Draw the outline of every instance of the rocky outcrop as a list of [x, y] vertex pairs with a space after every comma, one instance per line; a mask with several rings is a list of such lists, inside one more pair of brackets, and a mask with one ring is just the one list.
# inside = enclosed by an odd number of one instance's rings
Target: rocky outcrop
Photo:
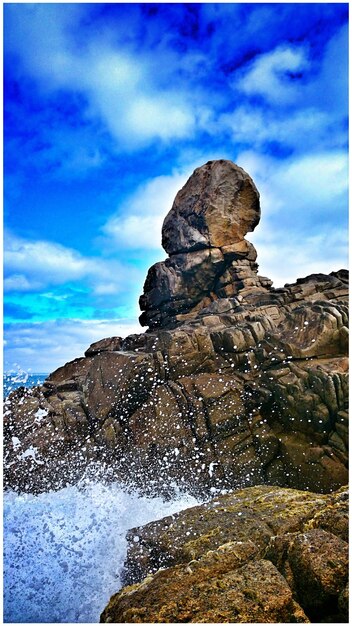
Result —
[[162, 245], [170, 256], [165, 262], [157, 263], [150, 268], [144, 287], [144, 293], [140, 299], [140, 307], [144, 311], [139, 321], [152, 329], [163, 327], [171, 328], [182, 322], [196, 317], [197, 312], [209, 306], [213, 301], [241, 293], [266, 291], [272, 282], [268, 279], [257, 276], [256, 252], [254, 246], [244, 239], [247, 232], [254, 230], [260, 219], [259, 194], [252, 180], [243, 169], [229, 161], [220, 160], [209, 162], [196, 170], [177, 195], [171, 210], [165, 218], [162, 231]]
[[125, 567], [125, 587], [111, 598], [101, 617], [101, 622], [116, 623], [180, 623], [184, 622], [211, 623], [269, 623], [348, 622], [347, 596], [348, 558], [348, 495], [345, 487], [330, 495], [320, 495], [301, 491], [264, 486], [246, 489], [217, 497], [209, 502], [139, 528], [132, 529], [128, 534], [129, 547]]
[[259, 193], [249, 175], [241, 168], [229, 161], [219, 160], [209, 162], [196, 170], [176, 196], [173, 206], [164, 221], [162, 232], [162, 244], [166, 252], [170, 255], [214, 247], [220, 248], [242, 241], [247, 232], [253, 231], [260, 219]]
[[4, 420], [5, 486], [22, 490], [37, 491], [57, 488], [78, 478], [90, 467], [111, 477], [130, 482], [146, 490], [168, 491], [172, 480], [196, 492], [209, 493], [209, 489], [235, 488], [263, 483], [328, 492], [347, 482], [348, 403], [348, 274], [346, 270], [325, 274], [313, 274], [276, 290], [269, 280], [258, 276], [255, 249], [243, 236], [259, 222], [259, 195], [250, 177], [240, 168], [227, 161], [213, 161], [196, 170], [177, 197], [163, 227], [163, 244], [170, 257], [150, 269], [141, 299], [142, 323], [150, 325], [147, 333], [103, 339], [89, 347], [84, 356], [54, 371], [42, 386], [29, 390], [20, 387], [6, 400]]

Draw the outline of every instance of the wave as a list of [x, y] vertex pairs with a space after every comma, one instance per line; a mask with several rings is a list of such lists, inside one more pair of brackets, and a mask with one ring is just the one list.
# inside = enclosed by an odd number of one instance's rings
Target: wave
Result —
[[147, 497], [114, 483], [108, 485], [91, 481], [85, 481], [75, 486], [70, 486], [56, 492], [49, 492], [38, 495], [5, 493], [4, 501], [4, 623], [97, 623], [101, 613], [110, 598], [121, 586], [120, 578], [127, 549], [125, 535], [128, 529], [171, 514], [198, 503], [194, 497], [176, 490], [172, 500], [166, 500], [160, 497]]
[[3, 395], [5, 399], [9, 394], [11, 392], [22, 386], [29, 388], [40, 385], [44, 382], [48, 375], [44, 373], [31, 373], [20, 368], [19, 368], [14, 372], [8, 372], [4, 373], [3, 378]]

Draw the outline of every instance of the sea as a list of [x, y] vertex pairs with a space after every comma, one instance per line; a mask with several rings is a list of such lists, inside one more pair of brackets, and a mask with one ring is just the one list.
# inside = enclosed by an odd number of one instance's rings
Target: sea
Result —
[[48, 375], [49, 374], [43, 373], [37, 373], [33, 374], [19, 369], [18, 371], [12, 372], [8, 372], [4, 373], [3, 380], [3, 394], [5, 399], [8, 396], [10, 392], [22, 386], [30, 388], [35, 386], [40, 385], [44, 382]]
[[[90, 479], [58, 490], [36, 495], [5, 492], [3, 500], [3, 507], [4, 623], [99, 623], [100, 615], [111, 597], [121, 586], [121, 574], [127, 550], [126, 534], [128, 530], [158, 519], [199, 503], [196, 498], [173, 487], [173, 499], [145, 496], [136, 489], [131, 491], [119, 483], [103, 484]], [[28, 387], [39, 384], [46, 378], [46, 374], [17, 374], [5, 374], [4, 381], [4, 396], [20, 385]]]

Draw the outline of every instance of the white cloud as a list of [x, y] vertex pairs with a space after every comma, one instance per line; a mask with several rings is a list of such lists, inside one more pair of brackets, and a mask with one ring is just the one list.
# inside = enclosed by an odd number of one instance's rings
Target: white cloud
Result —
[[162, 251], [161, 244], [161, 232], [163, 220], [171, 208], [177, 192], [184, 185], [194, 168], [187, 168], [187, 172], [176, 171], [171, 175], [159, 176], [149, 180], [138, 188], [132, 196], [127, 199], [120, 208], [118, 213], [110, 218], [102, 229], [105, 235], [112, 239], [115, 243], [124, 248], [137, 249], [153, 249]]
[[86, 99], [85, 117], [100, 118], [126, 151], [141, 147], [154, 140], [167, 141], [187, 137], [192, 133], [198, 119], [203, 119], [204, 113], [202, 106], [199, 111], [193, 96], [180, 88], [160, 87], [152, 56], [144, 55], [116, 49], [109, 34], [98, 33], [83, 47], [73, 47], [70, 32], [80, 16], [80, 5], [47, 5], [18, 6], [7, 10], [8, 30], [17, 36], [8, 39], [8, 47], [17, 52], [26, 71], [38, 80], [43, 90], [53, 90], [66, 88], [81, 92]]
[[100, 43], [98, 48], [91, 47], [85, 56], [76, 61], [77, 67], [75, 85], [73, 85], [73, 76], [66, 77], [71, 87], [80, 88], [88, 96], [89, 107], [88, 112], [92, 117], [100, 116], [114, 137], [119, 140], [127, 151], [142, 146], [155, 139], [167, 142], [173, 138], [177, 139], [189, 136], [196, 122], [194, 108], [182, 91], [159, 89], [152, 78], [156, 76], [150, 70], [150, 61], [147, 57], [141, 58], [119, 53], [111, 48], [102, 47]]
[[4, 257], [7, 270], [18, 272], [25, 276], [28, 271], [36, 281], [45, 281], [49, 278], [51, 283], [56, 284], [60, 284], [70, 280], [76, 280], [92, 272], [95, 263], [85, 258], [78, 253], [59, 244], [45, 241], [30, 241], [8, 234], [5, 239], [5, 246]]
[[313, 154], [304, 156], [280, 168], [280, 188], [283, 192], [288, 188], [295, 189], [298, 202], [305, 203], [307, 207], [313, 204], [313, 208], [329, 208], [329, 210], [334, 210], [335, 201], [341, 193], [348, 191], [348, 156], [343, 152], [329, 152], [325, 153]]
[[[90, 114], [94, 117], [98, 115], [105, 123], [114, 137], [126, 151], [141, 147], [156, 139], [165, 142], [191, 136], [197, 121], [196, 112], [198, 107], [188, 99], [188, 94], [179, 89], [176, 93], [173, 88], [161, 90], [154, 82], [148, 66], [148, 59], [121, 58], [114, 50], [99, 52], [99, 58], [95, 53], [90, 59], [89, 55], [81, 61], [82, 67], [79, 71], [79, 76], [85, 73], [86, 79], [78, 84], [88, 97]], [[99, 81], [93, 77], [99, 72]], [[138, 65], [138, 71], [129, 68], [133, 68]], [[112, 64], [117, 70], [111, 71]], [[122, 74], [124, 79], [119, 78]]]
[[259, 274], [268, 276], [274, 283], [274, 287], [281, 287], [286, 283], [294, 283], [298, 278], [307, 276], [312, 273], [323, 273], [327, 274], [348, 267], [348, 244], [346, 240], [346, 233], [344, 229], [336, 229], [325, 228], [317, 235], [306, 234], [306, 236], [295, 233], [288, 233], [287, 239], [282, 237], [283, 233], [274, 233], [269, 229], [265, 228], [257, 232], [257, 237], [250, 236], [250, 240], [254, 243], [258, 253]]
[[[318, 60], [309, 54], [309, 48], [305, 46], [284, 45], [266, 53], [258, 55], [250, 62], [235, 72], [233, 76], [232, 86], [247, 96], [261, 96], [267, 105], [275, 106], [280, 105], [288, 106], [293, 105], [308, 115], [315, 110], [317, 115], [317, 128], [314, 132], [319, 132], [319, 127], [324, 118], [319, 119], [318, 112], [327, 114], [330, 121], [338, 122], [346, 118], [348, 113], [348, 26], [344, 24], [327, 43], [322, 58]], [[296, 118], [296, 113], [293, 111], [285, 117], [289, 128], [292, 123], [292, 116]], [[310, 139], [305, 135], [304, 140]]]
[[241, 72], [241, 76], [235, 76], [233, 84], [238, 89], [247, 95], [260, 95], [272, 102], [283, 104], [287, 104], [296, 100], [297, 96], [297, 85], [290, 79], [290, 74], [305, 70], [309, 65], [305, 48], [301, 47], [284, 45], [276, 48], [275, 50], [259, 55], [244, 68]]
[[326, 220], [329, 215], [334, 218], [337, 205], [340, 219], [347, 210], [346, 201], [346, 196], [348, 189], [348, 158], [344, 151], [335, 151], [315, 153], [304, 155], [294, 155], [286, 160], [276, 159], [272, 156], [247, 151], [238, 155], [237, 163], [250, 173], [260, 191], [263, 218], [276, 214], [276, 218], [279, 227], [278, 212], [283, 221], [287, 215], [294, 212], [294, 220], [303, 223], [309, 223], [310, 216], [320, 217]]
[[30, 368], [33, 372], [43, 372], [48, 373], [61, 366], [66, 362], [82, 356], [90, 344], [105, 337], [118, 336], [124, 337], [130, 334], [143, 332], [137, 320], [131, 319], [107, 320], [89, 320], [85, 321], [73, 319], [32, 323], [7, 325], [5, 332], [6, 336], [5, 359], [5, 371], [16, 369], [16, 365], [27, 372]]
[[102, 283], [95, 286], [94, 290], [94, 294], [99, 296], [103, 295], [103, 296], [116, 294], [116, 284], [112, 282], [108, 283]]
[[156, 249], [160, 249], [161, 245], [161, 231], [163, 219], [163, 215], [161, 212], [160, 215], [154, 215], [144, 216], [132, 214], [121, 217], [118, 216], [111, 218], [104, 228], [105, 233], [123, 248], [138, 249], [143, 249], [147, 248]]
[[22, 292], [31, 291], [35, 288], [40, 288], [42, 283], [33, 281], [29, 281], [27, 277], [22, 274], [14, 274], [4, 279], [3, 286], [5, 292], [10, 291], [18, 291]]
[[[321, 65], [314, 67], [307, 46], [286, 44], [256, 57], [233, 74], [232, 84], [242, 97], [261, 96], [271, 105], [297, 105], [306, 109], [302, 114], [294, 113], [283, 121], [254, 109], [249, 113], [240, 107], [230, 114], [220, 115], [226, 104], [215, 89], [210, 102], [208, 91], [196, 86], [196, 80], [186, 83], [184, 72], [195, 78], [207, 67], [207, 74], [211, 71], [208, 54], [196, 54], [192, 48], [181, 54], [172, 49], [168, 35], [160, 36], [157, 48], [138, 51], [121, 32], [123, 25], [117, 24], [114, 32], [107, 27], [101, 32], [90, 33], [89, 38], [78, 45], [73, 34], [85, 11], [77, 4], [61, 5], [59, 4], [7, 5], [7, 46], [20, 55], [22, 67], [40, 83], [42, 90], [70, 89], [83, 95], [86, 100], [81, 112], [85, 120], [101, 120], [115, 140], [118, 148], [130, 152], [156, 141], [170, 144], [174, 140], [191, 138], [197, 130], [202, 130], [213, 136], [226, 128], [232, 129], [234, 141], [245, 139], [258, 147], [264, 141], [286, 141], [288, 146], [298, 147], [303, 135], [307, 144], [327, 139], [333, 114], [344, 107], [347, 73], [345, 66], [336, 73], [336, 60], [348, 60], [345, 51], [347, 43], [345, 27], [328, 43]], [[99, 153], [79, 151], [72, 146], [72, 164], [69, 155], [66, 161], [78, 170], [84, 160], [88, 168], [99, 166], [103, 157]], [[306, 73], [303, 79], [292, 80], [292, 75]], [[156, 68], [156, 55], [164, 60]], [[308, 75], [309, 70], [318, 68], [318, 73]], [[319, 86], [323, 84], [325, 88], [322, 94]]]
[[258, 253], [259, 273], [267, 276], [273, 280], [276, 288], [287, 282], [293, 282], [298, 278], [314, 272], [330, 273], [348, 265], [347, 197], [348, 183], [348, 169], [347, 156], [341, 152], [329, 152], [289, 158], [285, 163], [266, 155], [259, 155], [253, 152], [245, 152], [238, 156], [237, 163], [250, 172], [261, 194], [262, 219], [254, 232], [247, 237], [255, 246]]
[[156, 136], [163, 140], [168, 140], [172, 138], [180, 138], [188, 136], [193, 130], [195, 123], [195, 117], [191, 109], [181, 102], [177, 103], [179, 99], [176, 94], [170, 92], [165, 95], [158, 94], [158, 97], [140, 97], [131, 102], [126, 113], [126, 120], [129, 128], [133, 128], [140, 138], [148, 138]]
[[57, 285], [62, 285], [68, 282], [85, 282], [96, 295], [119, 293], [130, 281], [139, 278], [139, 274], [132, 267], [128, 268], [116, 260], [90, 257], [85, 257], [75, 250], [65, 247], [59, 243], [38, 240], [34, 241], [26, 240], [7, 232], [5, 236], [4, 264], [7, 276], [4, 281], [4, 288], [8, 291], [36, 291]]
[[[259, 149], [267, 143], [278, 143], [292, 149], [300, 150], [304, 147], [305, 152], [319, 141], [320, 148], [324, 146], [324, 142], [330, 146], [334, 141], [338, 144], [340, 140], [345, 141], [345, 133], [342, 138], [338, 133], [332, 136], [332, 130], [335, 120], [326, 112], [313, 108], [304, 109], [285, 116], [284, 118], [269, 110], [264, 110], [258, 107], [240, 106], [231, 113], [227, 113], [220, 116], [218, 122], [226, 130], [230, 130], [234, 142], [250, 145], [252, 149]], [[301, 141], [304, 136], [304, 145]]]

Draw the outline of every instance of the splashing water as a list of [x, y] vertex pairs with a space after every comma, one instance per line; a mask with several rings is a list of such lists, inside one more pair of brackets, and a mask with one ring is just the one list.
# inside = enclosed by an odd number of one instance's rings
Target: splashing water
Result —
[[180, 493], [171, 501], [166, 501], [159, 497], [149, 498], [127, 491], [117, 484], [87, 483], [83, 486], [70, 486], [59, 491], [35, 495], [7, 493], [4, 498], [4, 621], [22, 623], [98, 623], [100, 614], [113, 594], [121, 587], [120, 575], [127, 549], [126, 533], [128, 529], [171, 514], [198, 503], [194, 497]]
[[11, 392], [22, 386], [29, 388], [34, 386], [41, 385], [47, 377], [47, 374], [41, 373], [33, 373], [33, 374], [18, 367], [16, 372], [5, 372], [3, 376], [3, 395], [5, 399], [9, 394]]

